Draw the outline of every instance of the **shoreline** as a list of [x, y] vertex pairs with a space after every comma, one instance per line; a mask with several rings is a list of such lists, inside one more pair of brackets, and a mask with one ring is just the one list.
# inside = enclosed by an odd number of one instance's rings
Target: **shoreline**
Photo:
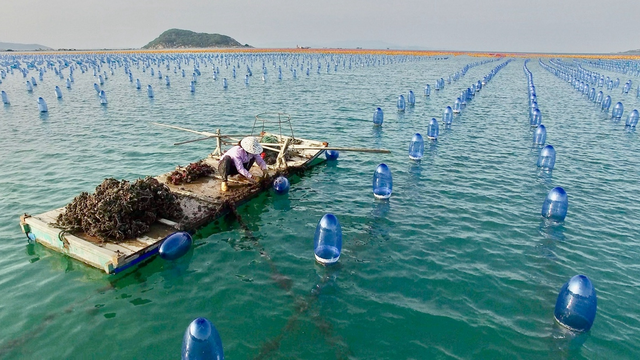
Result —
[[552, 53], [521, 52], [469, 51], [425, 50], [367, 49], [327, 48], [243, 48], [191, 48], [169, 49], [155, 49], [151, 50], [143, 49], [96, 49], [72, 50], [62, 49], [58, 50], [0, 51], [0, 55], [49, 55], [72, 54], [147, 54], [200, 53], [284, 53], [307, 54], [338, 54], [355, 55], [428, 56], [457, 56], [486, 57], [545, 58], [595, 58], [629, 60], [640, 60], [640, 54], [600, 54], [596, 53], [586, 54]]

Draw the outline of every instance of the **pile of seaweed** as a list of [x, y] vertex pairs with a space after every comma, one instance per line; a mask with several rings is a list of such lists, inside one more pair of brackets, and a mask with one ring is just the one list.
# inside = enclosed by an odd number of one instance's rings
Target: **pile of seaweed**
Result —
[[175, 196], [166, 185], [160, 183], [154, 178], [148, 177], [144, 179], [139, 179], [132, 183], [125, 180], [119, 181], [113, 178], [105, 179], [96, 189], [94, 194], [83, 192], [65, 207], [65, 211], [58, 216], [56, 225], [66, 231], [76, 232], [81, 231], [91, 236], [95, 236], [104, 241], [117, 242], [127, 239], [138, 237], [149, 230], [149, 226], [159, 218], [165, 218], [179, 221], [183, 215], [182, 210]]
[[185, 183], [190, 183], [196, 180], [201, 177], [208, 176], [214, 173], [214, 168], [209, 165], [205, 163], [202, 160], [197, 162], [189, 164], [185, 167], [179, 167], [168, 176], [168, 180], [171, 184], [178, 185]]

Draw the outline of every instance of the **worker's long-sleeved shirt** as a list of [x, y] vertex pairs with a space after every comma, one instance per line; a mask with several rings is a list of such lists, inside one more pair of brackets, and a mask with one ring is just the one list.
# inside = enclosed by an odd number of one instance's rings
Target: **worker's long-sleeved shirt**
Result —
[[228, 150], [223, 156], [229, 156], [233, 161], [236, 168], [239, 173], [248, 178], [253, 178], [249, 171], [244, 168], [244, 164], [249, 162], [253, 157], [262, 170], [267, 170], [267, 165], [259, 154], [255, 154], [257, 155], [247, 153], [241, 146], [234, 146]]

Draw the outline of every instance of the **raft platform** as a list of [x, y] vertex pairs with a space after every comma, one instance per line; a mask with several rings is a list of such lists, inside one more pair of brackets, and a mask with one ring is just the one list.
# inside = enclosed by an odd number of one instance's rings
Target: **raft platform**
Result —
[[[241, 175], [233, 176], [228, 179], [228, 189], [225, 193], [220, 190], [221, 178], [215, 174], [186, 184], [174, 185], [168, 182], [169, 173], [155, 177], [162, 183], [168, 186], [170, 190], [177, 198], [184, 214], [182, 219], [161, 219], [150, 226], [150, 230], [142, 236], [116, 243], [101, 240], [83, 233], [69, 233], [55, 226], [58, 215], [64, 211], [64, 207], [36, 215], [23, 215], [20, 219], [21, 228], [30, 240], [111, 274], [120, 272], [155, 256], [165, 238], [177, 231], [194, 232], [271, 187], [274, 179], [281, 175], [286, 176], [303, 171], [326, 160], [319, 156], [329, 147], [327, 142], [302, 139], [261, 131], [262, 139], [277, 139], [277, 142], [262, 143], [264, 149], [272, 151], [272, 155], [277, 154], [274, 164], [270, 165], [262, 178], [256, 183], [251, 183]], [[200, 133], [217, 140], [217, 149], [203, 161], [216, 169], [222, 152], [221, 145], [233, 144], [238, 140], [218, 133]], [[250, 171], [255, 178], [261, 173], [255, 165]]]

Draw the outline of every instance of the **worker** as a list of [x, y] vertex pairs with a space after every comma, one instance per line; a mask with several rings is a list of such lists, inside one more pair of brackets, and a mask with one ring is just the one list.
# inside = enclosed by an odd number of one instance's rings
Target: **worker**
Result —
[[257, 183], [249, 171], [255, 162], [258, 164], [264, 177], [267, 165], [260, 155], [263, 149], [256, 137], [249, 136], [241, 140], [238, 145], [234, 146], [224, 153], [220, 159], [218, 167], [218, 173], [222, 176], [221, 191], [226, 192], [228, 188], [227, 180], [228, 176], [240, 174], [253, 183]]

